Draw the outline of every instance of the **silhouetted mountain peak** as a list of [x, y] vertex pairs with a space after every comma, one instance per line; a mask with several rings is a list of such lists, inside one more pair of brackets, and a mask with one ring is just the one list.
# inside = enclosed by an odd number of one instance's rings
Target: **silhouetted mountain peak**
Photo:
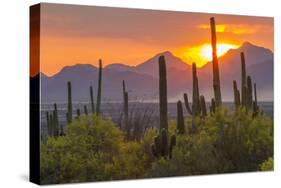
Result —
[[135, 67], [120, 63], [116, 63], [114, 64], [110, 64], [106, 66], [105, 65], [105, 69], [109, 70], [118, 71], [130, 71], [134, 69]]
[[244, 41], [240, 47], [240, 48], [253, 47], [257, 46], [247, 41], [245, 41], [245, 43]]
[[163, 55], [166, 56], [175, 56], [171, 53], [173, 52], [167, 51], [163, 51], [165, 52], [162, 52], [156, 55], [157, 56]]

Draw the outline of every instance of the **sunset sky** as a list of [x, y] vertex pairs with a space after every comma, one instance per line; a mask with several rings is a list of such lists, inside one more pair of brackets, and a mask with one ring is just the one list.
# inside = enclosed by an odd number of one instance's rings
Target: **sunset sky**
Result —
[[97, 65], [99, 58], [103, 59], [104, 65], [115, 63], [121, 63], [131, 65], [136, 65], [142, 63], [156, 54], [168, 50], [188, 63], [196, 62], [200, 66], [204, 65], [210, 58], [211, 53], [210, 40], [209, 17], [215, 16], [217, 26], [218, 54], [222, 54], [230, 48], [236, 48], [244, 42], [248, 41], [256, 45], [262, 46], [273, 50], [273, 19], [264, 17], [235, 16], [223, 15], [194, 13], [165, 11], [158, 11], [135, 9], [113, 8], [86, 6], [56, 5], [54, 4], [43, 4], [41, 11], [41, 71], [50, 76], [58, 72], [66, 65], [72, 65], [80, 63], [86, 63]]

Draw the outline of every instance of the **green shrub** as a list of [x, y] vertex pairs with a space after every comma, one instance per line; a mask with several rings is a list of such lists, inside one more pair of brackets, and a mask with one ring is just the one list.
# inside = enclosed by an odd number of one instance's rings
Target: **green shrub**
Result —
[[[255, 171], [259, 169], [259, 164], [271, 156], [273, 156], [273, 124], [272, 119], [259, 113], [254, 119], [251, 112], [248, 112], [242, 108], [235, 113], [230, 113], [227, 109], [223, 108], [204, 118], [196, 118], [195, 122], [199, 133], [192, 135], [188, 133], [182, 136], [177, 135], [177, 144], [173, 151], [173, 158], [169, 160], [162, 158], [153, 162], [152, 167], [149, 172], [149, 176], [155, 177], [189, 175], [205, 174], [250, 171]], [[191, 125], [191, 121], [187, 119], [186, 124], [187, 130], [190, 130]], [[175, 122], [170, 122], [169, 126], [173, 127]]]
[[88, 116], [90, 117], [81, 116], [80, 118], [72, 122], [67, 128], [65, 137], [49, 138], [46, 144], [41, 145], [41, 171], [42, 183], [62, 183], [86, 181], [93, 181], [104, 180], [110, 178], [105, 171], [108, 163], [112, 163], [115, 156], [119, 154], [123, 143], [123, 133], [117, 128], [114, 125], [111, 121], [102, 119], [95, 116]]
[[[124, 134], [112, 121], [95, 116], [81, 116], [68, 125], [64, 136], [54, 138], [52, 137], [48, 138], [47, 143], [41, 143], [41, 170], [42, 184], [79, 182], [86, 181], [97, 181], [141, 178], [209, 174], [247, 171], [266, 170], [273, 170], [273, 119], [262, 114], [257, 114], [253, 119], [253, 114], [242, 108], [238, 110], [234, 113], [230, 113], [227, 109], [222, 108], [213, 113], [208, 115], [204, 118], [197, 117], [194, 122], [197, 128], [197, 134], [191, 134], [191, 118], [185, 119], [186, 133], [182, 135], [176, 135], [176, 145], [173, 149], [172, 158], [157, 158], [153, 156], [151, 149], [151, 145], [159, 131], [157, 128], [148, 128], [140, 141], [125, 141]], [[177, 133], [176, 126], [176, 121], [172, 120], [169, 123], [168, 133], [169, 137]]]
[[273, 171], [274, 169], [274, 159], [271, 157], [270, 157], [260, 165], [260, 170], [263, 171]]

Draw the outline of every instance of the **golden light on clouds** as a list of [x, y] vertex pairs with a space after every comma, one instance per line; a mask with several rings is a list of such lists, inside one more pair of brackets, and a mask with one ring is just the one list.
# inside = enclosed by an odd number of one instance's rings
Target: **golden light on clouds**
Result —
[[[269, 28], [262, 25], [256, 24], [257, 25], [250, 24], [252, 25], [244, 24], [217, 24], [216, 27], [216, 31], [219, 33], [223, 33], [223, 32], [235, 34], [239, 35], [244, 34], [253, 34], [259, 32], [270, 32]], [[201, 24], [197, 26], [197, 28], [202, 29], [210, 30], [210, 25], [206, 24]]]
[[[189, 63], [195, 62], [199, 68], [200, 67], [201, 67], [207, 63], [212, 60], [212, 49], [211, 44], [206, 43], [201, 45], [200, 45], [183, 49], [179, 51], [175, 52], [175, 53], [185, 61]], [[233, 49], [235, 49], [239, 47], [239, 45], [227, 43], [221, 43], [217, 44], [217, 53], [218, 57], [219, 57], [225, 54], [228, 50]]]
[[[226, 29], [226, 25], [222, 24], [216, 24], [216, 31], [219, 32], [224, 32]], [[210, 30], [210, 25], [208, 24], [200, 24], [202, 25], [198, 25], [197, 28], [201, 29], [205, 29]]]

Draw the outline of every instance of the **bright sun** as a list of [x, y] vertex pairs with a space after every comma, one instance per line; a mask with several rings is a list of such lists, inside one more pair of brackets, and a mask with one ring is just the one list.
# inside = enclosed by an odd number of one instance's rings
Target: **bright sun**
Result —
[[[200, 67], [201, 67], [212, 60], [212, 49], [211, 44], [207, 43], [199, 45], [198, 46], [188, 47], [183, 48], [176, 52], [175, 55], [177, 55], [187, 62], [190, 63], [195, 62], [199, 68]], [[225, 54], [228, 50], [233, 49], [235, 49], [239, 47], [240, 46], [235, 44], [229, 43], [218, 43], [217, 46], [217, 56], [219, 57]]]
[[[217, 44], [217, 56], [219, 57], [225, 54], [228, 50], [237, 48], [238, 46], [233, 44], [221, 43], [222, 44]], [[212, 60], [212, 48], [210, 44], [204, 44], [200, 49], [200, 53], [203, 57], [205, 59], [208, 61]]]

